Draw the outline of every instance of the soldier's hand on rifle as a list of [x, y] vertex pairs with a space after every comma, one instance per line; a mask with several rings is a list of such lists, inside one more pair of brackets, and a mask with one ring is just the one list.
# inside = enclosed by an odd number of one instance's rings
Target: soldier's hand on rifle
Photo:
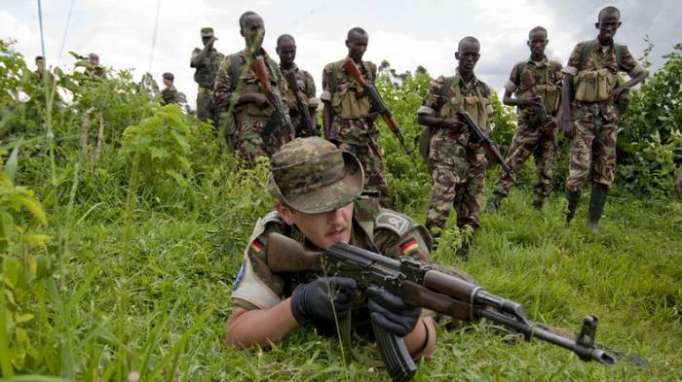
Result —
[[457, 118], [444, 118], [443, 122], [446, 128], [452, 129], [456, 131], [458, 131], [465, 125]]
[[540, 106], [542, 101], [541, 97], [537, 96], [533, 96], [531, 97], [523, 98], [519, 98], [518, 101], [521, 105], [522, 106], [528, 107], [533, 106]]
[[331, 322], [336, 318], [340, 320], [343, 316], [351, 307], [357, 286], [356, 281], [352, 279], [343, 277], [322, 277], [305, 284], [299, 285], [293, 292], [291, 298], [291, 306], [293, 315], [300, 325], [314, 324], [317, 321], [322, 320], [326, 322]]
[[367, 289], [368, 299], [368, 307], [372, 321], [381, 328], [389, 332], [398, 336], [403, 337], [411, 332], [414, 328], [422, 312], [422, 308], [406, 304], [400, 297], [395, 295], [384, 289], [372, 286]]
[[240, 96], [239, 103], [253, 103], [262, 108], [266, 107], [269, 103], [268, 99], [264, 94], [260, 93], [245, 93]]

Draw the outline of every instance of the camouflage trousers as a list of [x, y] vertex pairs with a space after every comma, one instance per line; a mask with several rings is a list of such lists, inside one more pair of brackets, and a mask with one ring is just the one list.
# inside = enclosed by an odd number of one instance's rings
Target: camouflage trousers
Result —
[[577, 102], [575, 109], [574, 136], [572, 140], [570, 152], [569, 174], [566, 183], [566, 188], [570, 191], [580, 191], [589, 176], [593, 182], [602, 184], [608, 187], [612, 184], [615, 178], [616, 156], [616, 145], [618, 116], [615, 106], [610, 103], [585, 103]]
[[276, 132], [265, 137], [263, 131], [268, 121], [268, 117], [243, 115], [237, 115], [235, 119], [235, 127], [230, 138], [237, 157], [243, 161], [249, 167], [254, 165], [258, 157], [264, 156], [271, 157], [283, 145], [293, 139], [292, 134], [288, 131], [280, 133]]
[[504, 172], [495, 187], [493, 193], [506, 198], [510, 189], [516, 181], [516, 174], [531, 154], [534, 156], [537, 176], [537, 182], [534, 188], [536, 195], [542, 198], [547, 197], [551, 191], [552, 187], [552, 179], [553, 167], [556, 151], [555, 147], [556, 143], [556, 125], [553, 123], [542, 128], [532, 128], [522, 119], [520, 119], [517, 130], [510, 145], [507, 156], [505, 160], [506, 164], [513, 170], [514, 174], [510, 175]]
[[[297, 114], [290, 113], [291, 122], [295, 130], [295, 137], [298, 138], [308, 137], [311, 136], [310, 132], [306, 129], [304, 121], [303, 115], [296, 113]], [[313, 123], [315, 123], [314, 127], [318, 137], [319, 135], [319, 129], [315, 121], [314, 114], [311, 113], [311, 118], [313, 119]]]
[[355, 154], [362, 164], [365, 176], [365, 191], [379, 192], [379, 200], [382, 207], [388, 208], [392, 206], [392, 199], [390, 193], [389, 188], [384, 176], [384, 165], [380, 147], [378, 143], [379, 135], [379, 131], [374, 125], [369, 123], [364, 119], [347, 119], [335, 118], [332, 128], [336, 130], [340, 148]]
[[458, 143], [451, 144], [460, 146], [457, 152], [464, 153], [448, 163], [439, 161], [431, 161], [430, 166], [432, 173], [432, 184], [431, 199], [427, 213], [426, 227], [430, 232], [435, 233], [434, 229], [443, 229], [448, 219], [451, 208], [455, 206], [457, 214], [457, 223], [458, 227], [469, 225], [476, 229], [480, 224], [479, 215], [483, 197], [483, 190], [485, 174], [488, 163], [483, 149], [479, 147], [463, 147]]
[[202, 121], [207, 122], [211, 119], [215, 124], [216, 118], [215, 111], [215, 107], [212, 99], [211, 90], [205, 87], [199, 86], [197, 96], [197, 118]]

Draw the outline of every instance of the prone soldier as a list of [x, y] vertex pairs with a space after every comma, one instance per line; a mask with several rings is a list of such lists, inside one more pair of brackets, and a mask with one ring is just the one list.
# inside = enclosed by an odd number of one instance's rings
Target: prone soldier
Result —
[[221, 124], [227, 127], [227, 134], [238, 157], [251, 166], [259, 156], [271, 156], [285, 143], [293, 139], [294, 133], [288, 116], [289, 111], [282, 101], [282, 95], [287, 93], [287, 86], [277, 64], [262, 47], [265, 31], [263, 20], [256, 12], [247, 11], [239, 17], [240, 33], [244, 38], [246, 46], [244, 50], [227, 56], [219, 68], [216, 78], [213, 97], [216, 105], [221, 112], [227, 112], [221, 118]]
[[[457, 74], [453, 77], [439, 77], [434, 81], [418, 112], [418, 122], [423, 125], [430, 136], [427, 157], [427, 162], [432, 174], [432, 185], [431, 200], [427, 211], [426, 226], [436, 240], [441, 234], [453, 205], [457, 211], [457, 224], [460, 229], [469, 226], [475, 230], [480, 226], [479, 215], [483, 194], [484, 179], [488, 162], [483, 148], [457, 116], [458, 110], [464, 110], [484, 133], [488, 133], [489, 117], [492, 112], [490, 87], [476, 77], [474, 70], [476, 64], [480, 57], [480, 43], [475, 37], [465, 37], [459, 43], [455, 56], [458, 61]], [[468, 240], [463, 245], [459, 254], [465, 256], [468, 250]]]
[[226, 345], [241, 348], [265, 346], [278, 341], [299, 326], [305, 329], [315, 327], [319, 333], [333, 336], [337, 331], [338, 320], [350, 316], [352, 329], [359, 335], [370, 335], [372, 324], [403, 339], [407, 350], [414, 358], [431, 355], [436, 339], [435, 323], [430, 316], [422, 315], [422, 309], [405, 303], [401, 298], [383, 289], [371, 287], [367, 289], [368, 301], [357, 300], [358, 285], [354, 279], [336, 276], [326, 276], [310, 272], [274, 273], [268, 265], [267, 256], [274, 248], [270, 248], [269, 234], [275, 232], [294, 239], [310, 250], [317, 251], [326, 249], [339, 242], [373, 250], [389, 257], [411, 256], [423, 260], [428, 258], [429, 235], [409, 217], [393, 211], [379, 208], [375, 199], [364, 199], [360, 196], [364, 183], [361, 163], [354, 155], [319, 137], [297, 138], [285, 145], [272, 158], [268, 190], [277, 200], [275, 210], [258, 220], [245, 251], [242, 266], [235, 280], [231, 297], [234, 308], [226, 324], [224, 341]]
[[[575, 214], [583, 185], [589, 176], [592, 181], [592, 191], [589, 204], [588, 221], [591, 230], [596, 231], [606, 202], [607, 192], [615, 177], [617, 128], [619, 115], [618, 105], [623, 105], [627, 98], [628, 90], [645, 79], [649, 72], [642, 68], [624, 45], [616, 44], [613, 39], [621, 23], [619, 10], [612, 6], [601, 9], [595, 26], [599, 31], [597, 39], [578, 43], [572, 53], [564, 72], [560, 118], [562, 129], [572, 138], [570, 154], [569, 173], [566, 183], [566, 193], [568, 207], [565, 224], [569, 225]], [[618, 72], [627, 72], [631, 79], [621, 85]]]
[[322, 75], [323, 92], [320, 98], [324, 104], [324, 129], [326, 138], [340, 145], [342, 149], [353, 153], [361, 160], [366, 176], [366, 190], [379, 193], [382, 206], [390, 206], [392, 202], [388, 186], [384, 176], [384, 165], [379, 142], [379, 131], [374, 123], [377, 116], [376, 110], [373, 110], [369, 96], [361, 84], [353, 78], [344, 66], [349, 59], [358, 68], [366, 82], [373, 84], [377, 74], [377, 67], [373, 62], [361, 60], [368, 46], [368, 34], [364, 29], [356, 27], [349, 30], [345, 43], [348, 50], [348, 56], [341, 60], [326, 65]]
[[197, 101], [197, 118], [203, 121], [207, 121], [212, 120], [215, 125], [218, 119], [218, 112], [212, 100], [212, 92], [217, 72], [224, 59], [224, 55], [217, 51], [213, 46], [217, 39], [214, 35], [214, 30], [210, 27], [203, 27], [200, 32], [203, 45], [203, 49], [195, 48], [192, 53], [190, 67], [195, 68], [194, 80], [198, 84]]
[[290, 111], [290, 118], [295, 131], [295, 137], [301, 137], [319, 135], [318, 127], [315, 121], [316, 103], [315, 97], [316, 91], [313, 78], [306, 70], [300, 70], [294, 62], [296, 55], [296, 44], [294, 39], [291, 35], [283, 34], [277, 40], [277, 46], [276, 51], [280, 59], [280, 69], [284, 78], [287, 82], [288, 92], [284, 95], [284, 99]]
[[507, 195], [516, 180], [516, 174], [526, 160], [533, 154], [537, 172], [538, 180], [534, 189], [535, 195], [533, 206], [540, 210], [544, 200], [551, 192], [552, 182], [552, 171], [556, 147], [556, 115], [559, 107], [561, 74], [561, 64], [547, 59], [544, 52], [548, 42], [546, 29], [539, 26], [530, 30], [527, 44], [531, 50], [530, 58], [515, 65], [505, 88], [503, 103], [509, 106], [518, 106], [518, 128], [514, 136], [505, 161], [513, 171], [509, 173], [504, 173], [495, 186], [492, 199], [488, 203], [487, 209], [493, 211], [499, 208], [501, 202]]

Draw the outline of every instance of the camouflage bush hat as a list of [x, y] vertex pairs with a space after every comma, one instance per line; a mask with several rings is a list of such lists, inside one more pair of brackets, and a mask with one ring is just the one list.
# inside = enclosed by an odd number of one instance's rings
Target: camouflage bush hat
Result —
[[210, 37], [214, 36], [214, 31], [212, 27], [203, 27], [205, 28], [201, 28], [201, 37]]
[[343, 151], [330, 142], [318, 137], [309, 137], [296, 139], [282, 146], [280, 150], [271, 157], [271, 174], [268, 184], [268, 190], [276, 198], [297, 211], [309, 214], [314, 214], [332, 211], [350, 203], [361, 193], [364, 183], [364, 177], [362, 167], [359, 161], [353, 154]]
[[174, 76], [173, 74], [169, 72], [164, 72], [162, 76], [163, 79], [170, 80], [170, 81], [174, 80]]

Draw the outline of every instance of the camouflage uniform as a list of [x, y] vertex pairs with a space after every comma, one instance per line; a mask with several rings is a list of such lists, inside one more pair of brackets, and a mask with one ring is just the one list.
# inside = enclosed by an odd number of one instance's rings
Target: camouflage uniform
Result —
[[[293, 139], [293, 132], [289, 129], [281, 129], [265, 137], [263, 131], [275, 108], [269, 104], [262, 108], [254, 103], [243, 103], [232, 108], [231, 115], [224, 118], [232, 118], [233, 124], [232, 130], [228, 132], [231, 143], [238, 156], [248, 164], [253, 164], [257, 157], [264, 156], [270, 157], [284, 144]], [[252, 60], [249, 53], [245, 50], [226, 57], [219, 69], [216, 78], [213, 96], [216, 107], [222, 111], [229, 111], [233, 93], [238, 100], [239, 95], [250, 93], [259, 93], [264, 94], [258, 79], [250, 66]], [[264, 52], [268, 69], [272, 90], [275, 95], [280, 97], [287, 92], [287, 87], [277, 64]], [[239, 79], [235, 85], [232, 71], [238, 66]], [[240, 64], [234, 67], [232, 62], [236, 59], [240, 59]], [[288, 116], [288, 109], [284, 103], [284, 113]]]
[[[292, 71], [296, 79], [297, 89], [291, 89], [291, 86], [288, 86], [288, 91], [283, 95], [288, 105], [292, 105], [296, 104], [296, 97], [293, 92], [298, 90], [298, 96], [309, 109], [311, 117], [315, 125], [316, 132], [317, 130], [317, 125], [315, 121], [315, 111], [316, 107], [315, 100], [316, 91], [314, 81], [312, 77], [307, 71], [301, 70], [293, 63], [291, 68], [287, 70], [280, 68], [285, 79]], [[290, 118], [295, 131], [295, 137], [301, 137], [311, 136], [304, 125], [303, 115], [295, 108], [290, 108]]]
[[[484, 150], [479, 143], [473, 141], [468, 129], [432, 128], [428, 158], [428, 165], [432, 172], [432, 185], [431, 200], [427, 214], [426, 226], [435, 236], [445, 226], [451, 207], [455, 204], [457, 211], [457, 226], [471, 225], [474, 229], [479, 226], [479, 213], [482, 200], [485, 172], [488, 164]], [[489, 117], [492, 112], [490, 97], [491, 91], [489, 87], [475, 77], [466, 84], [459, 74], [453, 77], [440, 77], [433, 81], [432, 85], [417, 113], [442, 118], [455, 118], [457, 109], [461, 107], [470, 114], [472, 119], [487, 134]]]
[[171, 86], [166, 88], [161, 91], [161, 96], [160, 103], [162, 106], [173, 103], [176, 104], [182, 104], [186, 102], [185, 95], [177, 90], [174, 86]]
[[[214, 87], [215, 78], [219, 68], [224, 59], [224, 55], [220, 53], [213, 47], [208, 53], [202, 62], [197, 65], [194, 77], [195, 82], [198, 84], [197, 101], [197, 118], [203, 121], [207, 121], [211, 119], [215, 122], [218, 118], [219, 112], [212, 100], [212, 91]], [[193, 58], [203, 50], [199, 48], [195, 48], [192, 53]], [[194, 67], [191, 63], [190, 66]]]
[[[331, 134], [329, 138], [339, 142], [341, 148], [355, 154], [361, 160], [366, 176], [366, 189], [380, 193], [380, 201], [383, 206], [390, 206], [392, 202], [388, 186], [384, 176], [384, 167], [381, 149], [378, 142], [379, 136], [379, 131], [374, 123], [369, 97], [362, 88], [343, 67], [345, 61], [349, 58], [325, 65], [322, 78], [323, 90], [321, 99], [330, 104], [332, 111]], [[377, 71], [376, 65], [368, 61], [363, 61], [359, 68], [367, 82], [373, 84]]]
[[[556, 122], [552, 120], [540, 127], [529, 124], [529, 119], [533, 117], [533, 108], [525, 107], [518, 107], [518, 128], [514, 136], [505, 161], [508, 166], [516, 173], [532, 153], [534, 155], [538, 181], [535, 187], [536, 203], [541, 205], [541, 201], [551, 193], [552, 181], [552, 169], [555, 157], [556, 137]], [[510, 78], [505, 86], [506, 90], [515, 94], [517, 98], [530, 98], [534, 96], [540, 96], [548, 117], [555, 117], [558, 110], [560, 94], [560, 84], [562, 77], [560, 63], [544, 59], [540, 62], [535, 62], [530, 59], [516, 65], [511, 72]], [[505, 172], [497, 183], [494, 190], [495, 197], [500, 198], [506, 197], [516, 177]]]
[[[616, 153], [616, 144], [618, 113], [613, 100], [609, 95], [612, 89], [615, 88], [618, 80], [617, 75], [619, 71], [626, 72], [633, 77], [639, 74], [643, 69], [625, 46], [614, 45], [604, 47], [596, 40], [579, 43], [574, 49], [569, 59], [565, 72], [574, 75], [574, 82], [576, 89], [576, 98], [573, 105], [574, 127], [574, 135], [571, 145], [569, 172], [565, 187], [570, 191], [579, 192], [589, 175], [593, 182], [609, 187], [615, 179]], [[598, 89], [601, 80], [603, 89]]]
[[[287, 145], [272, 158], [272, 176], [269, 183], [270, 192], [279, 200], [297, 210], [330, 212], [355, 200], [350, 244], [395, 258], [402, 256], [413, 256], [421, 260], [428, 260], [430, 238], [424, 228], [405, 215], [389, 210], [379, 208], [374, 199], [356, 199], [362, 188], [363, 176], [358, 159], [348, 153], [344, 154], [330, 143], [318, 137], [298, 139]], [[277, 232], [298, 241], [309, 249], [315, 249], [296, 226], [286, 224], [273, 210], [257, 222], [244, 253], [244, 260], [233, 285], [232, 302], [235, 306], [249, 310], [271, 308], [291, 295], [297, 285], [311, 281], [322, 275], [310, 272], [276, 274], [270, 269], [265, 256], [268, 246], [268, 233]], [[351, 322], [356, 330], [362, 333], [369, 331], [370, 323], [366, 305], [353, 308]]]

